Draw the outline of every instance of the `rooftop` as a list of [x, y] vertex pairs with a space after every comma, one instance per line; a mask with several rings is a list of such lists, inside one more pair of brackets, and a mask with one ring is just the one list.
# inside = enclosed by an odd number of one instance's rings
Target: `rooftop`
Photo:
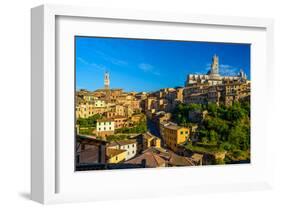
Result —
[[129, 140], [122, 140], [114, 141], [121, 146], [126, 145], [132, 144], [136, 143], [136, 140], [131, 140], [133, 139]]
[[143, 138], [146, 139], [152, 138], [156, 137], [149, 132], [146, 132], [142, 134]]
[[165, 126], [167, 128], [173, 130], [178, 130], [184, 128], [186, 127], [184, 127], [172, 124], [169, 124]]
[[113, 141], [108, 144], [108, 148], [109, 147], [119, 146], [117, 145], [121, 146], [126, 145], [133, 144], [137, 143], [136, 140], [131, 139], [129, 140], [119, 140]]
[[124, 118], [128, 119], [127, 118], [126, 116], [118, 115], [114, 115], [116, 116], [112, 117], [112, 119], [117, 119]]
[[111, 148], [107, 148], [106, 153], [107, 157], [111, 158], [125, 152], [128, 152], [126, 150], [118, 149]]
[[170, 155], [169, 164], [173, 166], [193, 166], [194, 164], [190, 158], [186, 157], [180, 156], [170, 151], [169, 153]]
[[97, 122], [113, 122], [115, 121], [111, 118], [104, 118], [100, 119], [97, 119]]
[[[121, 91], [124, 89], [118, 88], [114, 88], [110, 89], [110, 91]], [[106, 91], [106, 89], [97, 89], [93, 92], [97, 92]]]
[[156, 154], [152, 152], [145, 152], [139, 156], [124, 163], [141, 164], [144, 159], [146, 163], [146, 165], [145, 167], [153, 168], [160, 167], [164, 167], [166, 165], [166, 161], [162, 158]]

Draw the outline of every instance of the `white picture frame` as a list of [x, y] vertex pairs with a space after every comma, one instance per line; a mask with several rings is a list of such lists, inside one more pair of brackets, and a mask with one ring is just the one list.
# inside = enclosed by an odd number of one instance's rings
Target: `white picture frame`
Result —
[[[269, 99], [274, 91], [269, 80], [274, 77], [273, 68], [273, 20], [269, 19], [236, 17], [211, 16], [165, 13], [164, 14], [140, 11], [112, 10], [107, 9], [52, 5], [44, 5], [31, 9], [31, 35], [32, 43], [31, 47], [32, 55], [31, 69], [32, 75], [32, 95], [31, 108], [32, 112], [31, 157], [31, 199], [43, 203], [49, 203], [94, 200], [99, 200], [166, 195], [170, 195], [171, 190], [174, 194], [237, 191], [271, 188], [272, 162], [268, 155], [270, 151], [270, 143], [269, 133], [271, 128], [267, 125], [273, 115], [261, 113], [261, 108], [270, 108], [270, 104], [262, 102], [261, 97]], [[73, 61], [69, 61], [72, 65], [64, 65], [65, 61], [70, 59], [74, 52], [68, 46], [68, 41], [76, 32], [80, 35], [95, 35], [96, 31], [92, 31], [84, 23], [99, 20], [99, 35], [109, 34], [113, 36], [142, 37], [151, 37], [167, 39], [188, 39], [184, 37], [176, 37], [168, 33], [170, 27], [180, 30], [185, 30], [186, 25], [194, 27], [194, 31], [204, 28], [208, 29], [213, 41], [228, 41], [247, 42], [252, 38], [254, 45], [251, 63], [255, 68], [253, 81], [252, 116], [254, 122], [251, 136], [256, 142], [254, 148], [254, 162], [250, 166], [236, 165], [224, 167], [218, 166], [187, 168], [155, 169], [144, 169], [125, 171], [91, 171], [82, 173], [71, 171], [73, 164], [73, 154], [69, 154], [73, 144], [66, 144], [64, 132], [70, 131], [73, 135], [74, 129], [68, 130], [64, 127], [72, 124], [63, 123], [61, 118], [74, 109], [72, 105], [65, 107], [65, 111], [58, 107], [63, 103], [73, 103], [73, 98], [69, 99], [64, 96], [64, 91], [70, 91], [73, 80], [71, 76], [66, 79], [61, 79], [66, 75], [65, 66], [73, 67]], [[138, 24], [138, 27], [150, 27], [149, 24], [153, 24], [153, 28], [161, 26], [167, 31], [166, 35], [156, 34], [154, 30], [149, 31], [143, 30], [141, 35], [137, 30], [130, 30], [129, 24]], [[114, 21], [124, 24], [120, 28], [127, 32], [122, 34], [122, 30], [114, 33], [107, 31], [103, 24], [111, 24], [114, 29]], [[66, 57], [62, 56], [58, 50], [61, 44], [71, 51]], [[166, 181], [165, 186], [155, 181], [159, 179], [164, 180], [172, 177], [174, 181]], [[198, 41], [209, 41], [203, 35], [196, 37]], [[138, 179], [136, 189], [133, 184], [127, 181]], [[181, 177], [193, 180], [180, 183]], [[153, 187], [146, 191], [145, 182], [148, 186], [154, 183]], [[113, 187], [122, 188], [118, 192], [109, 189]], [[215, 34], [217, 30], [221, 30], [216, 40]], [[210, 178], [209, 180], [204, 178], [207, 174]], [[231, 29], [231, 33], [223, 32]], [[97, 181], [89, 181], [92, 179], [100, 179]], [[67, 42], [59, 43], [60, 39]], [[65, 151], [61, 148], [65, 146]]]

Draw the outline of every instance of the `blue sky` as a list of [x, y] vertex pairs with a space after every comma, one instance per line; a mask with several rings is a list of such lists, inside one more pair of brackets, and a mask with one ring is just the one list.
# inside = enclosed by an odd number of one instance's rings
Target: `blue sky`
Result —
[[250, 80], [250, 44], [244, 44], [218, 43], [157, 40], [145, 40], [118, 38], [79, 37], [75, 37], [76, 45], [76, 89], [82, 89], [94, 90], [99, 88], [103, 88], [103, 79], [105, 71], [110, 72], [110, 88], [122, 88], [126, 91], [154, 91], [162, 88], [179, 86], [183, 86], [188, 74], [205, 74], [209, 70], [213, 54], [219, 55], [220, 71], [220, 75], [236, 75], [242, 67]]

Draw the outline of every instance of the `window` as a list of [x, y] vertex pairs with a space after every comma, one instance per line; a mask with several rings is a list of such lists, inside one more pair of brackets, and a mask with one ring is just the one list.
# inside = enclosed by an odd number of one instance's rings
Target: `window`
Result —
[[188, 131], [184, 132], [187, 134], [188, 134]]
[[118, 160], [118, 156], [116, 156], [116, 160]]
[[180, 133], [182, 136], [183, 132], [183, 131], [181, 131]]

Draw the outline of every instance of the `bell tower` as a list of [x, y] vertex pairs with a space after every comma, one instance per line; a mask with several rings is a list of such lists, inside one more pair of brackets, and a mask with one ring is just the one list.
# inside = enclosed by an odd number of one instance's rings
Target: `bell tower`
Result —
[[106, 71], [104, 75], [104, 84], [105, 94], [105, 98], [106, 102], [110, 102], [110, 77], [108, 72]]
[[104, 87], [105, 89], [109, 89], [110, 81], [109, 73], [106, 71], [104, 75]]

